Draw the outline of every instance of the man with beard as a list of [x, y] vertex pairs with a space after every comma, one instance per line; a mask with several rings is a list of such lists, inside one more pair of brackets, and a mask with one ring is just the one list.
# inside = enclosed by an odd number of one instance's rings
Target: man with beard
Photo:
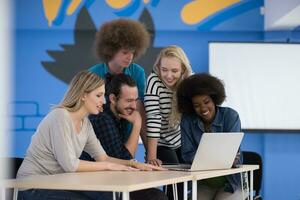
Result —
[[[103, 113], [97, 115], [93, 115], [89, 117], [96, 135], [107, 154], [114, 157], [128, 160], [134, 158], [138, 145], [139, 135], [142, 123], [141, 117], [138, 111], [137, 112], [138, 91], [136, 83], [129, 75], [123, 74], [113, 75], [109, 88], [107, 88], [108, 93], [109, 105], [105, 109]], [[130, 199], [135, 200], [164, 200], [169, 198], [160, 190], [155, 188], [143, 190], [130, 193]], [[126, 121], [132, 124], [132, 130], [127, 140], [125, 134], [126, 128], [125, 130]]]

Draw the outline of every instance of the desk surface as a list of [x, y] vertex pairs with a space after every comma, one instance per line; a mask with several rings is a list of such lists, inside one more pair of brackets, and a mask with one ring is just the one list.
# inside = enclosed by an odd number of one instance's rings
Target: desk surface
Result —
[[237, 168], [225, 169], [217, 170], [213, 170], [201, 171], [191, 172], [193, 176], [194, 179], [199, 180], [208, 178], [212, 178], [215, 177], [228, 175], [238, 173], [249, 171], [253, 171], [259, 169], [259, 165], [242, 165], [241, 167]]
[[176, 183], [194, 180], [198, 180], [231, 174], [258, 169], [258, 165], [244, 165], [239, 168], [220, 170], [203, 171], [193, 172], [169, 171], [152, 171], [148, 172], [142, 171], [133, 171], [129, 172], [123, 171], [109, 171], [89, 172], [71, 173], [67, 173], [52, 175], [42, 175], [27, 177], [19, 180], [14, 179], [1, 181], [4, 187], [19, 188], [29, 188], [52, 189], [75, 190], [104, 191], [129, 192], [147, 188], [156, 187]]
[[98, 172], [89, 172], [71, 173], [67, 173], [52, 175], [47, 175], [45, 176], [41, 175], [28, 177], [21, 179], [13, 179], [4, 181], [4, 187], [25, 188], [53, 189], [76, 190], [103, 191], [116, 191], [114, 192], [128, 191], [129, 192], [147, 188], [156, 187], [163, 185], [171, 184], [181, 182], [188, 181], [192, 179], [192, 173], [169, 171], [130, 171], [132, 172], [124, 171], [100, 171]]

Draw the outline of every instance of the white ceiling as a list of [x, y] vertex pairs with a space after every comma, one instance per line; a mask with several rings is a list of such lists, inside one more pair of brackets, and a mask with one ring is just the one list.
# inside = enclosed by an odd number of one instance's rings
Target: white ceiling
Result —
[[265, 0], [264, 15], [265, 13], [265, 30], [269, 31], [272, 30], [291, 30], [299, 26], [300, 26], [300, 0]]

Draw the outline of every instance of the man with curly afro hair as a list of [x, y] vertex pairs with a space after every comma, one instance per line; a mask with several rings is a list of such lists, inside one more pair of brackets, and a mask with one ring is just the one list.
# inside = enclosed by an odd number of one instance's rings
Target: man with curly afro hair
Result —
[[[231, 108], [227, 107], [220, 107], [226, 97], [225, 89], [221, 80], [209, 74], [203, 73], [195, 74], [182, 81], [177, 90], [177, 101], [178, 111], [182, 114], [181, 121], [181, 151], [183, 162], [191, 164], [193, 160], [203, 133], [206, 132], [241, 132], [241, 124], [239, 114]], [[231, 200], [242, 199], [241, 179], [240, 173], [231, 175], [198, 181], [197, 193], [200, 198], [206, 200], [231, 199]], [[242, 160], [239, 151], [233, 164], [234, 166], [241, 164]]]
[[[96, 34], [95, 43], [96, 53], [101, 62], [91, 67], [89, 70], [97, 74], [105, 80], [106, 91], [108, 91], [113, 76], [117, 74], [123, 73], [130, 76], [136, 82], [138, 90], [137, 110], [138, 110], [142, 117], [143, 123], [143, 127], [145, 127], [145, 114], [143, 102], [144, 98], [145, 83], [146, 83], [145, 73], [144, 68], [133, 62], [133, 61], [145, 52], [149, 45], [150, 40], [150, 36], [144, 25], [137, 21], [129, 19], [120, 18], [115, 20], [109, 21], [103, 24], [102, 25]], [[126, 125], [126, 134], [124, 137], [125, 141], [129, 138], [132, 128], [132, 124], [128, 123]], [[146, 149], [146, 143], [147, 141], [145, 128], [142, 128], [140, 135]], [[105, 113], [105, 109], [110, 106], [105, 106], [104, 111]], [[109, 102], [107, 96], [106, 97], [107, 102]]]

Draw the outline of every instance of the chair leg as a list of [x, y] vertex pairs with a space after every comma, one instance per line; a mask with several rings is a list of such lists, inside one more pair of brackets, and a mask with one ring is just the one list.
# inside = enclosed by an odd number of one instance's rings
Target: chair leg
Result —
[[259, 195], [258, 195], [254, 197], [254, 200], [262, 200], [262, 197]]

